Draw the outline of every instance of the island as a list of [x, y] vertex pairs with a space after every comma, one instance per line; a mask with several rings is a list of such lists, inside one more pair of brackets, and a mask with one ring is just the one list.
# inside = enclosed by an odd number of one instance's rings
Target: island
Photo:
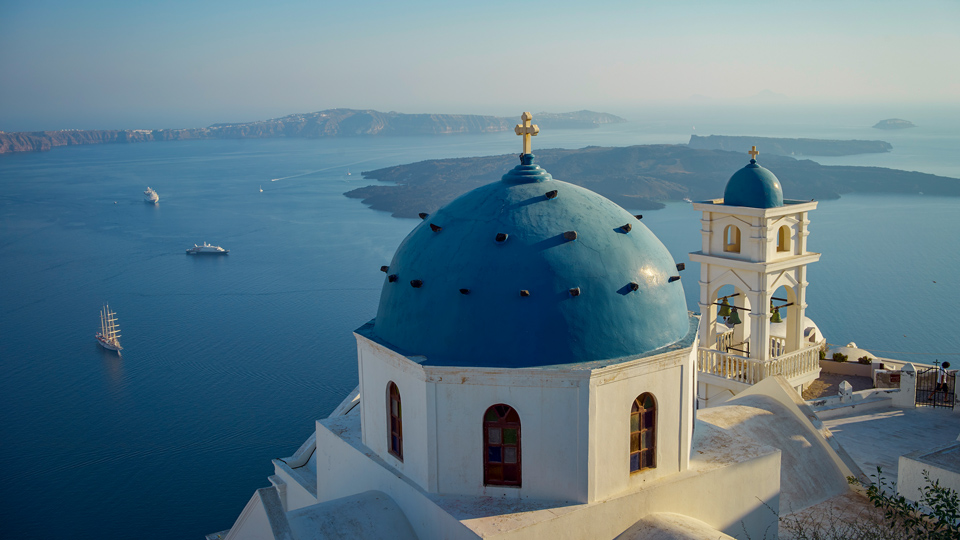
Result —
[[834, 140], [799, 138], [778, 138], [743, 136], [734, 136], [714, 135], [704, 136], [692, 135], [688, 144], [690, 148], [703, 149], [738, 151], [755, 145], [759, 151], [767, 155], [810, 156], [841, 156], [871, 153], [883, 153], [892, 151], [892, 145], [888, 142], [876, 140]]
[[893, 118], [880, 121], [872, 127], [877, 129], [892, 130], [904, 129], [916, 127], [916, 125], [909, 121], [901, 119]]
[[[625, 147], [588, 147], [580, 149], [543, 149], [535, 152], [537, 162], [557, 179], [586, 187], [631, 210], [662, 209], [664, 201], [703, 200], [722, 197], [723, 187], [731, 174], [746, 164], [749, 157], [742, 151], [705, 150], [692, 148], [687, 145], [641, 145]], [[496, 180], [519, 162], [517, 154], [478, 157], [432, 160], [390, 167], [362, 173], [365, 178], [391, 184], [365, 186], [346, 192], [347, 197], [359, 199], [373, 209], [388, 212], [397, 217], [415, 217], [421, 212], [431, 213], [463, 193]], [[774, 155], [760, 155], [759, 162], [777, 174], [785, 193], [794, 199], [835, 199], [846, 193], [866, 193], [873, 192], [960, 196], [960, 180], [928, 174], [875, 167], [825, 166], [810, 160]]]
[[[317, 138], [390, 135], [397, 136], [424, 135], [445, 135], [512, 131], [517, 122], [517, 118], [476, 115], [436, 114], [408, 114], [370, 110], [331, 109], [312, 113], [296, 114], [274, 119], [243, 123], [222, 123], [203, 128], [112, 130], [76, 130], [0, 133], [0, 154], [18, 152], [47, 151], [58, 146], [115, 143], [130, 143], [173, 140], [270, 138], [286, 137]], [[567, 113], [537, 113], [538, 123], [541, 127], [557, 129], [585, 129], [627, 121], [612, 114], [584, 110]]]

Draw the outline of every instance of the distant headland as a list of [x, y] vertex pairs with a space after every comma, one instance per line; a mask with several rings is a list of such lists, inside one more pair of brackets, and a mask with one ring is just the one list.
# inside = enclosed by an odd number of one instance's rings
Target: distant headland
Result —
[[761, 152], [768, 155], [807, 156], [841, 156], [871, 153], [883, 153], [892, 151], [892, 145], [888, 142], [876, 140], [839, 140], [776, 138], [741, 136], [730, 136], [716, 135], [702, 136], [692, 135], [688, 144], [690, 148], [701, 149], [740, 151], [755, 144]]
[[916, 127], [916, 125], [909, 121], [901, 119], [893, 118], [880, 121], [872, 127], [877, 129], [892, 130], [904, 129]]
[[[723, 185], [733, 172], [746, 165], [748, 157], [743, 151], [734, 152], [696, 149], [686, 145], [644, 145], [625, 147], [589, 147], [577, 150], [547, 149], [536, 151], [537, 162], [557, 179], [584, 186], [631, 210], [663, 208], [663, 201], [704, 200], [722, 196]], [[416, 217], [419, 212], [433, 212], [462, 193], [496, 180], [518, 163], [516, 154], [494, 156], [433, 160], [385, 168], [363, 173], [364, 177], [394, 184], [365, 186], [346, 192], [345, 196], [359, 199], [374, 209], [388, 212], [397, 217]], [[759, 162], [776, 173], [788, 199], [837, 199], [841, 194], [878, 192], [960, 196], [960, 180], [928, 174], [875, 167], [825, 166], [810, 160], [799, 160], [786, 156], [760, 154]]]
[[[483, 133], [511, 131], [516, 123], [516, 118], [475, 115], [386, 113], [373, 110], [331, 109], [312, 113], [295, 114], [273, 119], [246, 123], [216, 124], [204, 128], [115, 130], [77, 130], [0, 133], [0, 154], [18, 152], [45, 151], [58, 146], [115, 143], [129, 143], [170, 140], [270, 138], [288, 137], [311, 138], [392, 135], [396, 136]], [[565, 113], [537, 113], [539, 126], [551, 128], [582, 129], [595, 128], [602, 124], [621, 123], [624, 119], [611, 114], [583, 110]]]

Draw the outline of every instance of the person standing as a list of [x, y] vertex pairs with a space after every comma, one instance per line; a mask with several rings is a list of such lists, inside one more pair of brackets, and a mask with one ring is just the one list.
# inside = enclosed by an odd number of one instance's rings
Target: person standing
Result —
[[937, 367], [937, 371], [935, 388], [932, 394], [928, 397], [928, 401], [935, 401], [939, 392], [943, 391], [945, 402], [950, 396], [950, 392], [946, 370], [950, 367], [950, 362], [944, 362], [943, 364]]

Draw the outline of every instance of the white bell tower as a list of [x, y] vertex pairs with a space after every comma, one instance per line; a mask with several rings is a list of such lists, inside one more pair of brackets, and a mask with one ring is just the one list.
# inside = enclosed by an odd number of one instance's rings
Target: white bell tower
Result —
[[[784, 200], [779, 181], [773, 173], [757, 164], [754, 145], [749, 164], [732, 176], [725, 189], [724, 198], [693, 203], [694, 209], [701, 212], [702, 251], [690, 253], [691, 260], [700, 263], [700, 308], [702, 315], [700, 327], [698, 359], [699, 382], [698, 395], [703, 406], [715, 405], [767, 377], [783, 374], [798, 392], [819, 375], [819, 335], [805, 335], [807, 265], [819, 260], [820, 254], [807, 251], [808, 213], [817, 207], [817, 201]], [[786, 323], [786, 338], [771, 336], [772, 303]], [[730, 327], [717, 319], [724, 297], [737, 316], [719, 318], [740, 322]], [[786, 297], [773, 297], [780, 286], [786, 289]], [[720, 295], [723, 286], [732, 286], [733, 293]]]

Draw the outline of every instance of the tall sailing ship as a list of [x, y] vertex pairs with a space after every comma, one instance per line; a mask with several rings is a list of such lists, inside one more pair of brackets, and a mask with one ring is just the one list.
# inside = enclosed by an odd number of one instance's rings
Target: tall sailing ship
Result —
[[115, 312], [111, 311], [106, 303], [100, 312], [100, 331], [95, 335], [99, 345], [109, 350], [117, 351], [119, 356], [122, 347], [119, 341], [120, 335], [120, 331]]

